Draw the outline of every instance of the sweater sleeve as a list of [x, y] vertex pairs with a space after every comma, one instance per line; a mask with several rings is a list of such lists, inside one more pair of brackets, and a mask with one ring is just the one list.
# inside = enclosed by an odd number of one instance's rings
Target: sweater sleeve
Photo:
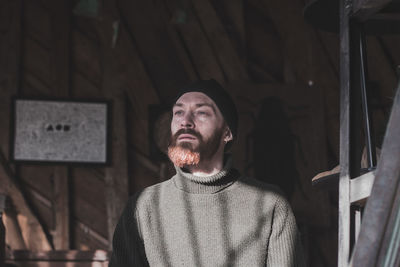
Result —
[[268, 267], [280, 266], [281, 267], [304, 267], [305, 265], [303, 252], [299, 234], [294, 216], [288, 202], [283, 197], [279, 197], [276, 203], [273, 216], [272, 227], [268, 248], [267, 258], [266, 262]]
[[140, 231], [137, 216], [136, 205], [138, 194], [130, 199], [122, 215], [121, 216], [114, 232], [113, 241], [113, 248], [112, 255], [110, 260], [109, 267], [142, 267], [149, 266], [145, 255], [144, 244], [140, 235]]

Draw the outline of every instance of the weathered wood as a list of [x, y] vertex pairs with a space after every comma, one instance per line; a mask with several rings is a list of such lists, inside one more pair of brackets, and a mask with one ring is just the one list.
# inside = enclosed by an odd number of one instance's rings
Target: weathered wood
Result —
[[55, 261], [59, 260], [68, 261], [106, 261], [109, 259], [110, 253], [106, 251], [100, 250], [87, 251], [69, 250], [65, 250], [45, 251], [35, 252], [23, 250], [16, 250], [11, 252], [7, 255], [7, 259], [12, 260], [34, 260]]
[[[73, 181], [74, 203], [73, 202], [74, 220], [91, 226], [95, 231], [100, 233], [107, 238], [107, 232], [106, 215], [107, 211], [106, 206], [106, 201], [104, 198], [104, 193], [107, 189], [105, 183], [88, 172], [84, 172], [81, 170], [74, 170]], [[99, 220], [102, 216], [105, 220]]]
[[224, 25], [226, 30], [232, 41], [234, 41], [234, 45], [240, 57], [245, 60], [246, 58], [246, 31], [245, 27], [244, 4], [245, 4], [243, 0], [225, 0], [221, 1], [211, 1], [214, 6], [219, 14], [219, 17], [223, 17], [222, 21]]
[[51, 48], [51, 39], [52, 41], [51, 32], [51, 18], [46, 6], [45, 6], [43, 1], [27, 1], [24, 5], [24, 19], [25, 33], [29, 38], [33, 39], [37, 42], [42, 46], [43, 46], [47, 49]]
[[161, 99], [165, 101], [172, 99], [182, 86], [190, 82], [189, 78], [183, 65], [178, 59], [179, 58], [172, 43], [165, 25], [165, 12], [164, 5], [159, 1], [137, 1], [123, 0], [118, 3], [121, 14], [122, 24], [126, 23], [126, 29], [130, 34], [137, 46], [137, 50], [141, 57], [141, 60], [145, 65], [151, 80]]
[[[101, 53], [98, 41], [90, 39], [87, 35], [80, 30], [75, 28], [72, 32], [72, 50], [73, 48], [72, 59], [74, 68], [73, 69], [73, 73], [77, 72], [84, 77], [94, 85], [99, 88], [101, 87], [102, 76], [101, 69]], [[78, 88], [73, 87], [73, 94], [80, 94]]]
[[[75, 227], [79, 228], [80, 231], [76, 231], [80, 233], [80, 237], [81, 239], [85, 239], [90, 238], [90, 239], [95, 241], [97, 243], [90, 246], [92, 244], [85, 243], [86, 248], [82, 246], [81, 250], [86, 250], [88, 246], [88, 248], [97, 248], [108, 249], [109, 245], [109, 241], [106, 237], [106, 235], [104, 235], [93, 229], [92, 224], [85, 224], [79, 221], [75, 221], [76, 226]], [[79, 245], [77, 242], [78, 247], [79, 249]]]
[[341, 107], [340, 122], [340, 163], [339, 194], [338, 235], [338, 266], [348, 266], [350, 254], [350, 169], [350, 139], [351, 135], [350, 130], [351, 129], [350, 122], [350, 63], [350, 25], [349, 18], [351, 10], [350, 6], [347, 1], [341, 1], [340, 4], [340, 84], [341, 91], [340, 102]]
[[[334, 71], [328, 61], [326, 55], [311, 26], [306, 23], [302, 15], [302, 8], [301, 3], [297, 1], [286, 0], [282, 1], [266, 1], [251, 1], [255, 6], [260, 8], [273, 22], [282, 41], [283, 50], [283, 54], [287, 56], [294, 71], [296, 80], [305, 84], [312, 83], [314, 88], [318, 88], [318, 90], [323, 90], [323, 97], [325, 105], [325, 117], [328, 136], [331, 151], [336, 155], [340, 155], [338, 150], [339, 144], [338, 136], [339, 128], [339, 108], [338, 104], [339, 98], [339, 85], [337, 77]], [[287, 18], [290, 13], [290, 19]]]
[[[29, 208], [24, 197], [21, 192], [15, 185], [9, 174], [13, 171], [12, 167], [8, 165], [8, 160], [4, 154], [5, 151], [9, 151], [9, 131], [8, 127], [10, 124], [11, 96], [18, 93], [19, 83], [21, 44], [21, 21], [22, 1], [2, 1], [0, 4], [1, 15], [0, 16], [0, 33], [2, 42], [0, 42], [0, 102], [0, 120], [4, 126], [0, 132], [0, 146], [2, 155], [2, 166], [0, 169], [0, 191], [10, 196], [19, 213], [18, 222], [23, 232], [24, 242], [31, 247], [36, 247], [36, 249], [50, 249], [51, 247], [45, 235], [42, 227], [35, 216]], [[33, 231], [28, 233], [28, 228]]]
[[17, 214], [14, 210], [8, 209], [10, 210], [7, 210], [4, 216], [4, 223], [7, 230], [6, 237], [6, 243], [10, 248], [15, 249], [27, 249], [22, 233], [19, 223], [18, 224]]
[[60, 166], [55, 168], [54, 187], [54, 202], [53, 209], [55, 216], [55, 229], [53, 233], [53, 239], [54, 245], [56, 249], [68, 249], [70, 246], [70, 204], [69, 200], [70, 196], [69, 194], [70, 190], [69, 172], [67, 167]]
[[10, 197], [18, 213], [17, 220], [18, 218], [18, 224], [20, 227], [26, 246], [32, 250], [49, 250], [52, 248], [49, 240], [47, 236], [44, 231], [43, 224], [39, 221], [34, 212], [32, 208], [30, 203], [27, 202], [26, 197], [22, 192], [16, 182], [17, 180], [11, 168], [7, 162], [5, 157], [2, 151], [0, 149], [0, 170], [1, 176], [4, 182], [3, 184], [7, 185], [6, 192]]
[[[90, 261], [76, 262], [66, 262], [54, 261], [56, 262], [51, 262], [51, 266], [54, 267], [106, 267], [108, 266], [108, 262], [94, 262]], [[33, 260], [35, 261], [10, 261], [6, 263], [10, 263], [13, 267], [48, 267], [49, 265], [49, 261], [39, 261]]]
[[213, 7], [208, 0], [192, 0], [193, 7], [210, 42], [221, 66], [225, 76], [228, 81], [241, 80], [247, 80], [249, 79], [247, 71], [237, 52], [233, 46], [231, 41], [224, 28]]
[[110, 63], [111, 58], [109, 47], [105, 47], [103, 54], [105, 59], [103, 63], [104, 73], [104, 77], [103, 88], [105, 95], [113, 100], [113, 104], [112, 121], [113, 125], [111, 133], [112, 137], [112, 156], [111, 154], [112, 167], [106, 168], [105, 179], [106, 189], [107, 217], [109, 248], [111, 249], [112, 238], [115, 227], [118, 221], [129, 195], [128, 186], [127, 144], [125, 95], [123, 91], [113, 83], [113, 70], [107, 67]]
[[113, 30], [113, 25], [118, 19], [115, 7], [115, 3], [109, 2], [103, 7], [108, 11], [107, 16], [98, 25], [98, 29], [101, 40], [101, 52], [103, 56], [101, 64], [103, 76], [102, 85], [102, 91], [104, 96], [113, 101], [112, 114], [111, 118], [112, 122], [111, 139], [112, 152], [111, 157], [112, 166], [105, 168], [105, 182], [106, 188], [105, 192], [107, 223], [107, 235], [109, 242], [109, 249], [112, 249], [112, 241], [114, 230], [129, 195], [128, 185], [129, 185], [127, 154], [126, 109], [126, 96], [121, 83], [122, 82], [118, 72], [119, 63], [115, 61], [114, 51], [119, 51], [119, 41], [114, 49], [112, 46]]
[[363, 200], [369, 197], [371, 192], [375, 176], [374, 172], [369, 172], [365, 174], [356, 178], [350, 180], [350, 203], [352, 203], [358, 201]]
[[[177, 2], [165, 0], [165, 2], [168, 6], [169, 10], [172, 15], [173, 22], [183, 39], [198, 74], [200, 79], [208, 79], [213, 78], [222, 83], [225, 81], [224, 75], [218, 62], [215, 54], [194, 12], [192, 7], [189, 5], [183, 7], [177, 4]], [[186, 21], [181, 22], [177, 16], [183, 12], [186, 16]]]
[[[254, 7], [250, 2], [246, 4], [246, 35], [247, 57], [249, 68], [249, 72], [253, 80], [262, 82], [273, 81], [277, 82], [283, 80], [284, 64], [284, 60], [283, 49], [280, 38], [277, 33], [272, 21], [268, 20], [257, 7]], [[259, 75], [264, 72], [267, 75]]]
[[[50, 2], [49, 9], [51, 20], [51, 44], [52, 44], [50, 57], [51, 59], [51, 85], [55, 96], [60, 97], [68, 97], [71, 95], [70, 90], [70, 82], [71, 78], [70, 69], [70, 59], [71, 21], [71, 3], [67, 0]], [[69, 171], [68, 167], [58, 166], [54, 170], [54, 204], [55, 220], [54, 245], [56, 249], [70, 249], [70, 184]]]
[[[23, 68], [24, 72], [28, 72], [39, 79], [43, 84], [48, 85], [49, 90], [51, 86], [51, 58], [48, 49], [42, 46], [34, 40], [28, 37], [23, 39], [24, 43], [23, 45], [24, 52], [24, 56], [22, 59]], [[21, 94], [29, 94], [28, 88], [21, 88]], [[24, 75], [20, 77], [24, 80]]]

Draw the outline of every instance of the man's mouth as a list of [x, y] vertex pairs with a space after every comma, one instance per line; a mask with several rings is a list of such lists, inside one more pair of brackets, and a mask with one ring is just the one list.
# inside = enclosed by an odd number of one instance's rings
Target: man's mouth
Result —
[[189, 134], [181, 134], [180, 136], [179, 134], [178, 140], [181, 141], [185, 141], [196, 140], [197, 138], [196, 136]]

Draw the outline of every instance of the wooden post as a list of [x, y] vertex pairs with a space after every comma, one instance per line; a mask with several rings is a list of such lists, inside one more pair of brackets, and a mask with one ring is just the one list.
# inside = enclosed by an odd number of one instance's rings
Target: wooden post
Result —
[[[118, 22], [115, 10], [115, 5], [114, 1], [110, 1], [105, 4], [104, 9], [108, 11], [104, 15], [103, 21], [97, 25], [101, 39], [101, 51], [103, 56], [101, 64], [103, 76], [102, 85], [103, 95], [107, 98], [112, 100], [111, 133], [111, 166], [105, 169], [105, 183], [106, 187], [105, 196], [106, 200], [107, 222], [109, 249], [112, 250], [112, 241], [114, 230], [120, 216], [128, 198], [129, 192], [129, 181], [128, 172], [127, 151], [126, 116], [126, 96], [122, 87], [121, 80], [116, 69], [117, 64], [114, 60], [113, 54], [114, 50], [118, 50], [118, 47], [113, 47], [112, 41], [114, 37], [113, 25]], [[117, 41], [121, 38], [116, 38]]]
[[209, 1], [210, 0], [192, 0], [194, 9], [198, 16], [201, 24], [207, 36], [208, 37], [224, 73], [228, 81], [234, 81], [236, 80], [245, 81], [249, 79], [248, 74], [243, 63], [240, 58], [238, 53], [235, 49], [221, 22], [218, 17], [215, 10]]
[[[0, 8], [2, 16], [0, 16], [0, 99], [0, 119], [2, 126], [0, 133], [0, 149], [8, 155], [10, 138], [9, 135], [9, 129], [11, 114], [11, 97], [17, 94], [19, 83], [19, 79], [21, 36], [21, 16], [22, 4], [20, 0], [0, 1]], [[5, 174], [0, 173], [0, 183], [1, 181], [0, 191], [5, 192], [8, 186], [5, 179]]]
[[[52, 89], [56, 97], [70, 97], [70, 30], [71, 8], [69, 0], [62, 0], [60, 1], [51, 1], [50, 12], [52, 16], [51, 31], [52, 29], [51, 67]], [[54, 237], [53, 235], [55, 249], [70, 249], [70, 198], [69, 194], [70, 190], [69, 173], [68, 167], [58, 166], [54, 170], [54, 198], [55, 226]]]
[[0, 132], [0, 192], [4, 194], [9, 195], [19, 213], [24, 214], [20, 218], [19, 222], [22, 228], [29, 228], [33, 231], [28, 234], [23, 231], [20, 233], [28, 244], [28, 239], [33, 240], [37, 249], [47, 250], [51, 248], [49, 241], [48, 241], [41, 225], [26, 202], [24, 196], [14, 183], [9, 173], [13, 171], [13, 167], [8, 162], [9, 142], [10, 138], [8, 134], [10, 132], [8, 128], [10, 124], [11, 112], [11, 97], [17, 94], [19, 87], [19, 83], [21, 44], [21, 23], [22, 1], [18, 0], [10, 0], [6, 1], [0, 1], [0, 8], [1, 12], [0, 21], [0, 56], [0, 120], [2, 124], [2, 129]]
[[338, 266], [348, 266], [350, 253], [350, 163], [350, 91], [350, 30], [349, 32], [350, 23], [349, 19], [351, 10], [350, 0], [340, 1], [340, 48], [340, 79], [341, 97], [340, 102], [341, 106], [340, 123], [340, 166], [339, 193], [338, 238]]

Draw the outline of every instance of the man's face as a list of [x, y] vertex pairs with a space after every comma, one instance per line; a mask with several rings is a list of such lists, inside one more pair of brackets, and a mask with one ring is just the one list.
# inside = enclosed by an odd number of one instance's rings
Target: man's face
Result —
[[[193, 165], [198, 164], [199, 158], [195, 159], [197, 156], [189, 153], [198, 153], [197, 157], [206, 158], [212, 157], [216, 152], [223, 141], [223, 134], [226, 128], [223, 117], [216, 105], [209, 97], [202, 93], [198, 92], [190, 92], [181, 96], [177, 101], [172, 110], [173, 114], [171, 124], [171, 131], [170, 152], [172, 148], [179, 148], [180, 153], [179, 158], [194, 158], [194, 162], [185, 162]], [[177, 166], [186, 164], [177, 164], [170, 156], [171, 159]]]

